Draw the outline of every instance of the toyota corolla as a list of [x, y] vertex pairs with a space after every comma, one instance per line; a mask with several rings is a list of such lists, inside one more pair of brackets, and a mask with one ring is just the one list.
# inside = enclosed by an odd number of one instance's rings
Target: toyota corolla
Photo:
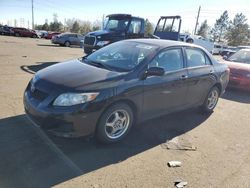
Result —
[[100, 142], [110, 143], [118, 141], [125, 137], [131, 128], [136, 123], [152, 118], [173, 112], [193, 107], [199, 107], [206, 112], [212, 112], [216, 105], [219, 97], [224, 91], [227, 85], [229, 78], [229, 70], [227, 65], [218, 62], [203, 48], [190, 44], [180, 42], [154, 39], [136, 39], [117, 42], [107, 46], [89, 55], [82, 58], [57, 64], [43, 69], [36, 73], [29, 83], [24, 93], [24, 104], [25, 110], [30, 120], [41, 128], [59, 136], [68, 137], [74, 137], [91, 135], [95, 135]]

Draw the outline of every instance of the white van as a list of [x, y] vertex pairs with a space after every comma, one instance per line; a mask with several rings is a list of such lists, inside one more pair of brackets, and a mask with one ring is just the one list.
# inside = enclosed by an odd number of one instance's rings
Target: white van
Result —
[[181, 34], [180, 35], [180, 40], [184, 42], [191, 43], [201, 46], [207, 50], [211, 53], [213, 53], [214, 45], [214, 43], [209, 39], [205, 39], [204, 37], [197, 35], [192, 35], [184, 33], [183, 35], [183, 33]]
[[216, 43], [215, 42], [212, 52], [212, 54], [216, 54], [217, 55], [221, 53], [223, 49], [223, 45]]

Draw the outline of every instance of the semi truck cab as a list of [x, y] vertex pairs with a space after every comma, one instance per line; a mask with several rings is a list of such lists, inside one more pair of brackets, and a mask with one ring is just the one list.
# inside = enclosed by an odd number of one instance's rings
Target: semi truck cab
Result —
[[87, 34], [86, 34], [82, 45], [86, 54], [89, 54], [98, 49], [114, 42], [126, 39], [139, 38], [144, 38], [144, 32], [145, 22], [143, 18], [135, 17], [129, 14], [110, 14], [112, 15], [107, 15], [106, 18], [103, 30], [94, 31]]

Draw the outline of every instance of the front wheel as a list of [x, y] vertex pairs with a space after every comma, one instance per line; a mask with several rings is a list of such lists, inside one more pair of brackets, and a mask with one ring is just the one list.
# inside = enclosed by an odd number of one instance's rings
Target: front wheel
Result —
[[218, 87], [215, 86], [211, 88], [202, 106], [200, 107], [202, 107], [202, 111], [206, 113], [210, 113], [213, 112], [213, 111], [217, 104], [219, 98], [220, 92], [218, 88]]
[[134, 117], [134, 115], [131, 109], [127, 104], [123, 103], [118, 103], [108, 108], [102, 115], [97, 126], [97, 131], [96, 133], [97, 139], [103, 143], [113, 143], [119, 141], [125, 137], [128, 133], [133, 123]]

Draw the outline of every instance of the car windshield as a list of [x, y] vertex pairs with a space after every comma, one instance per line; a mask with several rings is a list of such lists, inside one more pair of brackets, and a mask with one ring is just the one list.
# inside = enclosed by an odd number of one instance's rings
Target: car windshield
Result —
[[250, 64], [250, 50], [241, 50], [237, 52], [228, 58], [229, 61], [244, 63]]
[[100, 49], [83, 59], [84, 62], [96, 66], [120, 72], [128, 72], [135, 68], [138, 65], [144, 60], [149, 57], [152, 57], [158, 47], [156, 46], [150, 45], [148, 44], [129, 41], [120, 41], [122, 42], [117, 42]]
[[126, 28], [128, 24], [129, 20], [128, 18], [120, 17], [111, 17], [107, 19], [105, 27], [106, 30], [124, 31]]

